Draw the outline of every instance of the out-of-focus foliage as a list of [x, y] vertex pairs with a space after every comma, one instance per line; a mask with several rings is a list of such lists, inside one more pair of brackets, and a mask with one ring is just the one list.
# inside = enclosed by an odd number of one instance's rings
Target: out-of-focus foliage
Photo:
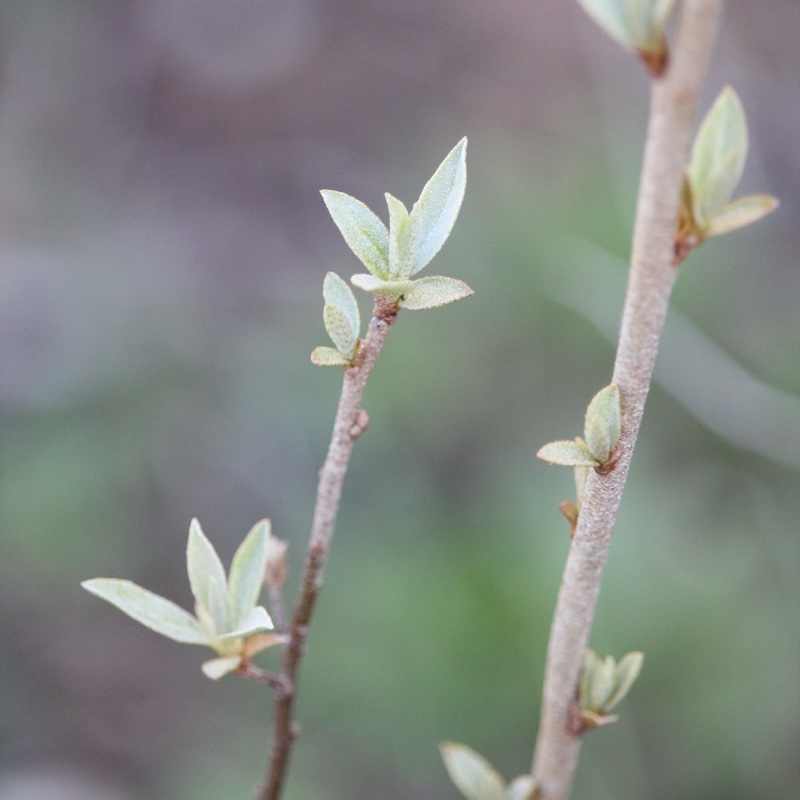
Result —
[[[470, 138], [470, 190], [437, 268], [468, 281], [475, 298], [428, 316], [401, 312], [366, 392], [371, 427], [356, 448], [304, 669], [298, 712], [303, 725], [286, 800], [445, 800], [456, 796], [436, 749], [442, 740], [468, 741], [504, 775], [519, 775], [530, 761], [549, 623], [569, 541], [557, 504], [574, 494], [572, 477], [535, 459], [540, 444], [572, 434], [593, 392], [609, 382], [647, 109], [647, 80], [634, 60], [612, 47], [576, 4], [512, 2], [195, 2], [61, 3], [4, 3], [0, 13], [0, 604], [4, 646], [0, 664], [0, 797], [33, 800], [42, 785], [69, 797], [150, 800], [206, 800], [245, 795], [263, 770], [271, 703], [266, 690], [231, 677], [214, 685], [197, 671], [196, 653], [155, 636], [80, 590], [81, 578], [122, 574], [189, 608], [184, 555], [186, 522], [198, 516], [227, 564], [249, 526], [266, 515], [291, 548], [289, 586], [296, 580], [339, 388], [337, 371], [314, 369], [307, 353], [325, 337], [318, 292], [327, 271], [350, 275], [352, 261], [318, 194], [333, 185], [377, 208], [384, 188], [413, 198], [442, 154], [465, 132]], [[782, 208], [759, 224], [710, 241], [683, 263], [603, 586], [592, 647], [600, 653], [644, 650], [647, 663], [616, 724], [586, 739], [575, 797], [754, 800], [790, 796], [800, 782], [798, 469], [800, 465], [798, 211], [796, 1], [775, 0], [768, 10], [730, 3], [719, 38], [705, 108], [725, 83], [734, 83], [747, 111], [751, 146], [740, 189], [779, 196]]]

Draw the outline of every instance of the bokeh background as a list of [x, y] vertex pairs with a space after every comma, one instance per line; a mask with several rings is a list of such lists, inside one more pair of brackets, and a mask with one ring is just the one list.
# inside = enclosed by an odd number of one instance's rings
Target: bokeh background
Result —
[[[298, 573], [340, 384], [338, 371], [312, 367], [308, 353], [326, 340], [321, 314], [323, 274], [361, 271], [327, 214], [317, 190], [332, 187], [360, 197], [383, 216], [386, 189], [409, 203], [460, 136], [469, 135], [469, 184], [459, 223], [429, 272], [464, 278], [476, 296], [438, 311], [402, 313], [364, 398], [372, 421], [352, 460], [334, 546], [302, 676], [299, 739], [286, 800], [447, 800], [455, 797], [436, 751], [441, 740], [467, 741], [510, 778], [528, 769], [536, 726], [547, 633], [569, 540], [557, 503], [573, 496], [571, 474], [535, 460], [540, 444], [580, 433], [585, 404], [611, 375], [648, 102], [647, 78], [572, 2], [447, 0], [7, 0], [0, 7], [0, 799], [8, 800], [211, 800], [249, 796], [264, 766], [272, 702], [263, 689], [231, 677], [213, 685], [199, 671], [206, 652], [159, 638], [81, 590], [78, 581], [95, 576], [128, 577], [188, 607], [184, 549], [190, 518], [197, 515], [226, 563], [252, 523], [267, 515], [292, 548], [293, 578]], [[600, 654], [645, 650], [645, 669], [617, 724], [586, 738], [574, 797], [578, 799], [795, 800], [800, 796], [800, 157], [800, 6], [796, 0], [727, 4], [702, 109], [728, 81], [739, 91], [750, 120], [751, 150], [741, 189], [780, 196], [781, 209], [759, 224], [707, 244], [683, 265], [609, 562], [591, 644]]]

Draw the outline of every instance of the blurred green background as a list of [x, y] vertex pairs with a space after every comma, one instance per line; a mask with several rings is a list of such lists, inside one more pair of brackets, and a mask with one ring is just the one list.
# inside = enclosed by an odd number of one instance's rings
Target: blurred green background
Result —
[[[571, 474], [535, 460], [540, 444], [580, 433], [585, 404], [611, 376], [648, 102], [645, 75], [570, 2], [519, 0], [258, 0], [11, 0], [0, 5], [0, 769], [0, 800], [216, 800], [250, 796], [265, 763], [272, 700], [262, 689], [231, 677], [212, 685], [199, 671], [206, 653], [161, 639], [81, 590], [78, 581], [95, 576], [128, 577], [188, 607], [184, 549], [190, 518], [196, 515], [226, 562], [250, 526], [264, 515], [290, 544], [296, 579], [341, 381], [338, 371], [314, 368], [308, 353], [326, 340], [321, 314], [323, 274], [361, 271], [326, 213], [318, 189], [338, 188], [362, 199], [384, 216], [383, 191], [411, 201], [458, 138], [469, 135], [467, 196], [453, 235], [428, 272], [463, 278], [476, 296], [441, 310], [401, 313], [366, 393], [371, 426], [356, 448], [303, 675], [298, 713], [302, 726], [286, 800], [447, 800], [454, 797], [436, 748], [444, 738], [470, 743], [510, 778], [528, 768], [536, 726], [547, 633], [569, 540], [557, 503], [573, 495]], [[601, 654], [645, 650], [645, 671], [615, 725], [586, 738], [574, 797], [733, 800], [800, 798], [800, 225], [800, 6], [796, 0], [728, 4], [702, 106], [730, 81], [741, 96], [750, 121], [751, 151], [740, 191], [774, 193], [782, 207], [763, 222], [703, 246], [682, 268], [606, 575], [591, 645]]]

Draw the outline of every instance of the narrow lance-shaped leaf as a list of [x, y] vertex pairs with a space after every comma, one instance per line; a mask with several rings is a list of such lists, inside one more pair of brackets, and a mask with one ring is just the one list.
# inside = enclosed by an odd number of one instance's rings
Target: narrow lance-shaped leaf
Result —
[[409, 274], [413, 275], [427, 265], [441, 248], [451, 232], [459, 212], [464, 196], [466, 184], [466, 152], [467, 140], [465, 136], [448, 154], [424, 188], [410, 215], [410, 222], [415, 234], [415, 249], [412, 268]]
[[228, 598], [231, 628], [235, 629], [241, 627], [255, 607], [263, 586], [265, 573], [270, 532], [270, 521], [265, 519], [257, 523], [247, 535], [237, 550], [232, 561], [228, 584]]
[[342, 192], [327, 190], [323, 190], [321, 194], [332, 217], [349, 247], [360, 260], [371, 274], [384, 279], [389, 277], [389, 235], [385, 225], [364, 203]]
[[210, 641], [209, 633], [201, 626], [197, 619], [174, 603], [147, 590], [128, 580], [99, 578], [85, 581], [81, 584], [86, 590], [110, 603], [141, 624], [162, 635], [177, 642], [202, 645], [208, 645]]
[[387, 192], [385, 196], [389, 212], [389, 262], [388, 279], [393, 280], [407, 280], [411, 274], [416, 243], [413, 229], [409, 221], [409, 215], [405, 206], [401, 201]]
[[192, 592], [199, 605], [210, 614], [217, 632], [225, 632], [228, 628], [228, 619], [226, 591], [227, 581], [224, 568], [213, 546], [204, 534], [197, 519], [192, 519], [187, 546], [187, 570]]
[[689, 173], [693, 202], [693, 212], [696, 223], [704, 233], [715, 213], [729, 201], [741, 177], [747, 153], [748, 138], [745, 114], [737, 93], [728, 85], [722, 90], [701, 124], [693, 146]]
[[451, 742], [446, 742], [440, 745], [440, 750], [449, 775], [455, 785], [467, 800], [505, 800], [505, 782], [484, 757], [465, 745]]
[[215, 577], [211, 576], [208, 581], [208, 592], [209, 604], [208, 611], [213, 622], [214, 630], [217, 635], [226, 633], [231, 630], [231, 624], [228, 605], [228, 601], [227, 588], [226, 584], [220, 585]]

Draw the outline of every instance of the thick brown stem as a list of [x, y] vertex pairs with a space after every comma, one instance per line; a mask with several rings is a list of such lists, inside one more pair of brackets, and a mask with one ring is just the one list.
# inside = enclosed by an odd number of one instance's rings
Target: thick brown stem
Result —
[[665, 75], [653, 81], [650, 116], [636, 213], [629, 283], [612, 383], [617, 385], [621, 393], [622, 429], [616, 468], [603, 477], [593, 470], [588, 479], [575, 533], [571, 545], [551, 630], [543, 692], [542, 713], [532, 771], [539, 788], [538, 800], [568, 800], [581, 742], [573, 724], [576, 689], [590, 632], [611, 537], [642, 416], [677, 267], [674, 263], [674, 239], [681, 182], [699, 96], [703, 85], [722, 0], [685, 0], [677, 42]]
[[293, 709], [301, 660], [304, 654], [306, 637], [317, 597], [322, 585], [324, 565], [333, 534], [344, 480], [353, 446], [368, 424], [368, 415], [360, 406], [367, 380], [388, 334], [389, 328], [396, 318], [396, 307], [388, 298], [376, 295], [373, 315], [366, 338], [361, 342], [354, 366], [345, 369], [343, 386], [327, 457], [320, 472], [314, 516], [304, 570], [290, 626], [290, 639], [285, 649], [279, 673], [284, 682], [283, 690], [275, 692], [275, 710], [271, 753], [265, 782], [257, 791], [257, 800], [278, 800], [284, 788], [293, 742], [297, 734], [297, 726], [293, 719]]

